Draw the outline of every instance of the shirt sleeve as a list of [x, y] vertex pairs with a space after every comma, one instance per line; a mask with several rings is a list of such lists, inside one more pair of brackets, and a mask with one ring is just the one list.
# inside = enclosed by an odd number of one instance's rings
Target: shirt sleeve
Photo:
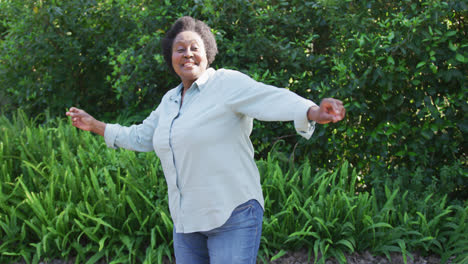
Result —
[[315, 121], [308, 121], [307, 114], [309, 108], [316, 104], [310, 100], [304, 98], [284, 88], [279, 88], [261, 83], [254, 80], [248, 76], [242, 73], [229, 70], [226, 82], [231, 84], [226, 94], [226, 104], [234, 111], [251, 117], [259, 120], [268, 121], [294, 121], [294, 125], [297, 132], [302, 136], [308, 139], [312, 136], [315, 128]]
[[107, 146], [111, 148], [123, 148], [135, 151], [146, 152], [153, 151], [153, 145], [152, 141], [154, 132], [158, 124], [159, 118], [159, 107], [151, 113], [141, 124], [129, 126], [129, 127], [122, 126], [118, 124], [107, 124], [105, 129], [104, 136], [105, 141]]

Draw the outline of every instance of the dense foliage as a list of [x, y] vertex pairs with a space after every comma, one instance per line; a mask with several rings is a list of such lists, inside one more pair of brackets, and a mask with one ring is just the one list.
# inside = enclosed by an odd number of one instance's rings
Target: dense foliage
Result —
[[[375, 0], [353, 1], [320, 0], [316, 1], [280, 0], [268, 1], [224, 0], [167, 1], [107, 0], [54, 1], [0, 0], [0, 101], [2, 114], [11, 118], [15, 109], [22, 108], [29, 115], [45, 123], [49, 117], [63, 116], [66, 109], [73, 105], [83, 108], [104, 122], [139, 123], [158, 103], [164, 92], [178, 84], [178, 78], [170, 74], [162, 59], [160, 40], [172, 23], [181, 15], [190, 15], [202, 20], [212, 27], [220, 52], [212, 67], [237, 69], [260, 81], [289, 89], [316, 102], [325, 97], [335, 97], [344, 101], [347, 111], [346, 120], [337, 124], [318, 126], [313, 138], [307, 141], [296, 135], [290, 123], [256, 122], [252, 138], [259, 159], [264, 161], [269, 157], [281, 164], [282, 174], [289, 176], [309, 165], [314, 174], [322, 169], [333, 171], [347, 161], [357, 174], [356, 189], [362, 196], [345, 196], [351, 199], [376, 199], [370, 217], [377, 217], [385, 202], [396, 191], [402, 217], [413, 223], [423, 220], [404, 216], [406, 212], [421, 212], [428, 220], [452, 206], [445, 218], [466, 212], [466, 201], [468, 197], [468, 175], [466, 151], [468, 134], [468, 45], [467, 26], [468, 6], [466, 1], [414, 0], [390, 1]], [[104, 184], [107, 166], [118, 166], [141, 154], [108, 153], [91, 137], [62, 128], [68, 135], [84, 137], [98, 146], [58, 140], [29, 149], [34, 144], [3, 136], [0, 142], [2, 149], [12, 148], [2, 161], [3, 192], [14, 201], [22, 201], [27, 193], [36, 195], [50, 182], [46, 177], [52, 170], [42, 158], [57, 154], [58, 148], [67, 148], [63, 155], [78, 155], [80, 160], [89, 155], [87, 148], [110, 155], [108, 163], [76, 163], [53, 164], [69, 172], [52, 177], [79, 177], [78, 169], [89, 164], [89, 171], [105, 168], [98, 172]], [[423, 248], [427, 251], [442, 252], [454, 242], [438, 240], [440, 244], [423, 244], [446, 231], [439, 231], [430, 235], [419, 230], [421, 241], [412, 245], [411, 238], [397, 236], [390, 246], [404, 247], [396, 240], [408, 243], [407, 248]], [[20, 210], [13, 222], [26, 224], [15, 229], [20, 233], [9, 233], [18, 245], [18, 234], [25, 237], [32, 222], [24, 212], [26, 201], [9, 210]], [[89, 210], [89, 205], [83, 204], [66, 213], [76, 218], [81, 210], [101, 227], [105, 227]], [[80, 218], [72, 230], [89, 241], [88, 231], [79, 229], [85, 218]], [[430, 205], [441, 210], [426, 215], [426, 196]], [[123, 223], [112, 223], [113, 228], [131, 230]], [[285, 241], [269, 238], [266, 243], [278, 245]], [[124, 194], [116, 199], [133, 207]], [[31, 174], [43, 172], [35, 184]], [[34, 230], [45, 236], [50, 228]], [[27, 128], [16, 129], [18, 134], [29, 133]], [[0, 248], [11, 248], [4, 238]], [[295, 240], [290, 236], [289, 244], [304, 236], [297, 235]], [[33, 185], [21, 185], [21, 181], [31, 181]], [[1, 217], [8, 217], [9, 211], [2, 211]], [[44, 156], [34, 156], [34, 148]], [[140, 193], [130, 199], [143, 199]], [[401, 222], [388, 222], [395, 228]], [[145, 155], [141, 159], [157, 162]], [[101, 235], [102, 243], [111, 239]], [[159, 174], [159, 168], [154, 167], [152, 173]], [[148, 218], [158, 221], [156, 213]], [[139, 182], [146, 187], [155, 183]], [[37, 241], [30, 243], [48, 248]], [[352, 250], [362, 249], [351, 243]], [[291, 235], [292, 227], [282, 238]], [[128, 192], [139, 192], [127, 186]], [[73, 202], [75, 197], [70, 196], [66, 201]], [[149, 171], [130, 172], [134, 175]], [[75, 240], [75, 245], [87, 244]], [[95, 227], [96, 232], [106, 232]]]
[[[52, 119], [45, 125], [39, 125], [20, 113], [11, 120], [0, 116], [0, 263], [10, 263], [23, 259], [28, 263], [58, 259], [75, 259], [75, 263], [158, 263], [164, 258], [173, 258], [171, 245], [172, 227], [167, 204], [167, 188], [158, 159], [154, 153], [137, 153], [130, 151], [108, 149], [100, 138], [74, 128], [64, 119]], [[314, 171], [308, 161], [295, 169], [287, 169], [288, 165], [270, 156], [265, 159], [260, 159], [257, 164], [261, 173], [266, 209], [259, 258], [267, 263], [288, 251], [306, 248], [314, 261], [321, 255], [320, 264], [333, 257], [345, 264], [344, 253], [370, 251], [375, 254], [388, 255], [393, 252], [401, 252], [409, 261], [412, 252], [440, 255], [442, 264], [449, 259], [458, 263], [468, 260], [468, 205], [466, 201], [461, 205], [448, 205], [447, 196], [441, 198], [431, 195], [422, 196], [417, 199], [408, 199], [409, 192], [392, 186], [385, 189], [384, 199], [379, 199], [374, 188], [370, 192], [357, 193], [358, 176], [345, 160], [333, 173], [324, 170]]]

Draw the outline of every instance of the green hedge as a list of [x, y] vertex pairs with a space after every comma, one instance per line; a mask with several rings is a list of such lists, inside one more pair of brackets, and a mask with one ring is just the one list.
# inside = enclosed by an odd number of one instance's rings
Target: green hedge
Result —
[[312, 140], [306, 141], [296, 135], [290, 123], [256, 123], [252, 137], [258, 157], [265, 158], [276, 144], [275, 156], [290, 161], [291, 166], [309, 159], [315, 168], [333, 168], [346, 159], [358, 172], [362, 186], [375, 187], [381, 194], [386, 185], [398, 185], [400, 189], [416, 195], [434, 192], [441, 196], [449, 193], [449, 200], [466, 200], [468, 196], [466, 142], [468, 126], [467, 83], [468, 62], [467, 5], [464, 1], [383, 1], [377, 0], [355, 1], [248, 1], [238, 0], [216, 1], [145, 1], [123, 0], [44, 1], [7, 0], [0, 2], [0, 88], [0, 97], [5, 115], [21, 106], [32, 117], [47, 111], [52, 116], [62, 116], [66, 108], [76, 104], [104, 121], [140, 122], [158, 103], [163, 93], [178, 83], [177, 78], [169, 74], [160, 53], [160, 39], [177, 17], [191, 15], [205, 21], [212, 27], [218, 42], [220, 53], [212, 66], [238, 69], [261, 81], [290, 89], [317, 102], [324, 97], [335, 97], [344, 100], [348, 113], [343, 123], [319, 126]]

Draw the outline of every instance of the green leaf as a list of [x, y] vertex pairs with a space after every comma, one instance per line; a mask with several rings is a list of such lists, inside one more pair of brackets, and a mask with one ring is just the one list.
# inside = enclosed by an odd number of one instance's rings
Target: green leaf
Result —
[[465, 57], [461, 54], [458, 53], [456, 56], [456, 60], [461, 61], [459, 62], [465, 63], [466, 61]]
[[99, 243], [99, 247], [98, 251], [100, 251], [104, 248], [105, 242], [109, 237], [110, 236], [106, 235], [104, 237], [100, 239], [98, 245]]
[[454, 30], [446, 32], [445, 36], [446, 35], [448, 37], [450, 37], [456, 35], [457, 31], [452, 31]]
[[99, 224], [103, 225], [109, 228], [114, 231], [116, 231], [118, 230], [111, 225], [105, 221], [101, 218], [92, 216], [88, 214], [84, 213], [81, 212], [80, 214], [94, 221]]
[[422, 129], [421, 134], [426, 140], [430, 140], [433, 136], [433, 132], [431, 130], [425, 129], [427, 130], [423, 130]]
[[383, 100], [385, 100], [385, 101], [389, 99], [390, 97], [391, 99], [391, 94], [387, 93], [383, 93], [382, 96]]
[[348, 249], [349, 247], [350, 252], [354, 252], [354, 247], [352, 243], [348, 240], [347, 240], [341, 239], [343, 240], [340, 240], [334, 244], [340, 244], [346, 246]]
[[87, 264], [93, 264], [100, 260], [104, 255], [107, 252], [105, 251], [99, 251], [90, 258], [89, 259], [86, 263]]
[[276, 255], [272, 257], [270, 261], [274, 261], [285, 255], [287, 252], [285, 250], [281, 249]]
[[459, 48], [458, 47], [454, 45], [452, 41], [450, 41], [449, 44], [449, 49], [453, 51], [455, 51]]

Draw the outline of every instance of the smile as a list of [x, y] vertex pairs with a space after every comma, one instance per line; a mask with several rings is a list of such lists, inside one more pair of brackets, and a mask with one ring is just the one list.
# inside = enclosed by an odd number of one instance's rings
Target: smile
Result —
[[187, 62], [182, 65], [185, 67], [190, 67], [198, 65], [197, 64], [193, 62]]

